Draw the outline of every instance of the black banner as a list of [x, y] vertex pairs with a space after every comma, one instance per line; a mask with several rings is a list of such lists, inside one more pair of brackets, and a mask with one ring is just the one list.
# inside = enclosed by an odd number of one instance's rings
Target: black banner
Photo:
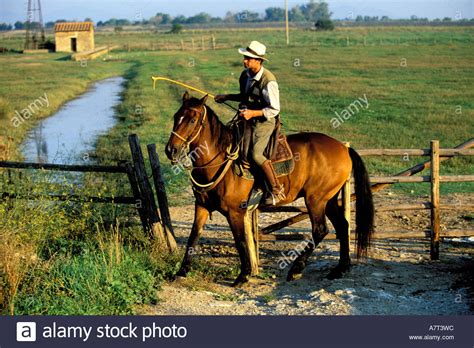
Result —
[[473, 316], [406, 316], [308, 317], [204, 316], [161, 316], [157, 317], [145, 316], [125, 316], [121, 317], [103, 316], [24, 316], [21, 317], [0, 317], [0, 348], [21, 347], [155, 347], [270, 347], [274, 348], [319, 347], [329, 348], [344, 347], [397, 347], [414, 347], [418, 348], [453, 347], [474, 347]]

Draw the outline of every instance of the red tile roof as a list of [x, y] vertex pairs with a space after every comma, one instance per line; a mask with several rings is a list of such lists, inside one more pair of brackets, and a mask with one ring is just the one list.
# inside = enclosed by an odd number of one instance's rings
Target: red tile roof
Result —
[[91, 22], [64, 22], [60, 23], [56, 23], [55, 26], [55, 32], [63, 32], [82, 31], [91, 31], [93, 28], [93, 23]]

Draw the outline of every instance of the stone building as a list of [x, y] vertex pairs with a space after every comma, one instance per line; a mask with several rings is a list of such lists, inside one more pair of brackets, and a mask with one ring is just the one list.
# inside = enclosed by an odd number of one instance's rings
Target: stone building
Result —
[[92, 22], [65, 22], [61, 23], [56, 23], [54, 28], [55, 32], [55, 36], [56, 52], [80, 52], [92, 50], [94, 49], [94, 27]]

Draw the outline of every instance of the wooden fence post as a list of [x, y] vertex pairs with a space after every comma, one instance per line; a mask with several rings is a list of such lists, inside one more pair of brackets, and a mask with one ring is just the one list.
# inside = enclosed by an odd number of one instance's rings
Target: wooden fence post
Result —
[[127, 174], [132, 191], [135, 201], [135, 207], [137, 208], [143, 228], [144, 228], [145, 233], [148, 233], [148, 225], [146, 213], [143, 207], [143, 200], [141, 197], [134, 169], [130, 163], [127, 163], [125, 166]]
[[154, 182], [161, 218], [163, 225], [168, 246], [171, 251], [175, 251], [177, 248], [170, 216], [168, 202], [164, 182], [162, 178], [160, 160], [159, 162], [159, 157], [156, 151], [156, 144], [148, 144], [147, 148], [149, 156], [149, 160], [151, 165]]
[[439, 140], [432, 140], [431, 143], [431, 240], [430, 255], [432, 260], [439, 260], [439, 246], [440, 224], [440, 215], [439, 186], [440, 181], [439, 178], [439, 165], [440, 161], [439, 156]]
[[195, 49], [195, 45], [194, 38], [191, 38], [192, 47], [192, 51], [196, 50]]
[[185, 40], [181, 39], [181, 48], [183, 52], [185, 50], [184, 41]]
[[[347, 231], [348, 235], [349, 245], [350, 247], [351, 229], [351, 174], [350, 174], [342, 189], [342, 201], [344, 212], [344, 217], [346, 218], [348, 225], [348, 229]], [[350, 143], [348, 142], [344, 142], [345, 146], [349, 148], [350, 147]]]
[[205, 44], [204, 37], [201, 37], [201, 43], [202, 49], [204, 52], [205, 48]]
[[143, 206], [146, 213], [148, 227], [151, 233], [151, 237], [155, 237], [159, 245], [164, 247], [167, 245], [163, 229], [160, 223], [156, 203], [154, 199], [153, 193], [146, 171], [143, 155], [140, 146], [139, 140], [137, 134], [129, 135], [129, 144], [131, 151], [134, 164], [135, 173], [137, 179]]
[[216, 39], [214, 35], [212, 35], [212, 47], [214, 51], [216, 48]]

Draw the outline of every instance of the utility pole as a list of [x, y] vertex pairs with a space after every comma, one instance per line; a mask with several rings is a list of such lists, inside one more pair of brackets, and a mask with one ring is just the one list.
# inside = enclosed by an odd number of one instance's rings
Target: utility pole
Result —
[[286, 44], [289, 45], [289, 24], [288, 7], [288, 0], [285, 0], [285, 13], [286, 31]]

